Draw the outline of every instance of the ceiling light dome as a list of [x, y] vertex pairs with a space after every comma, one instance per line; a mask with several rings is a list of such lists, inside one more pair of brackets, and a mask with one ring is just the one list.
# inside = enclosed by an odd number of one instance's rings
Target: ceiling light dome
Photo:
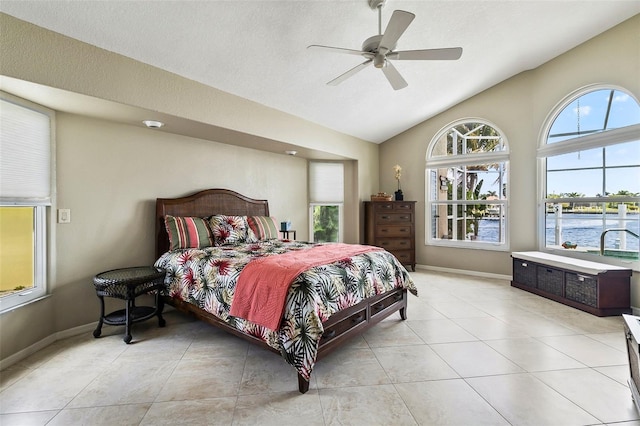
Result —
[[144, 119], [143, 124], [149, 128], [153, 128], [155, 129], [160, 128], [164, 126], [164, 123], [160, 121], [152, 120], [145, 120]]

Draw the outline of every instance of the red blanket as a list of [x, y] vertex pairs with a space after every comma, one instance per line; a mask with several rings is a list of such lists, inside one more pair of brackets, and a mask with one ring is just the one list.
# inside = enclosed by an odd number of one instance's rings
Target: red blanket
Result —
[[249, 262], [239, 275], [230, 311], [230, 315], [246, 319], [274, 331], [278, 329], [284, 310], [287, 292], [291, 284], [299, 274], [315, 266], [333, 263], [360, 254], [381, 249], [377, 247], [351, 244], [332, 243], [303, 250], [299, 250], [282, 254], [257, 258]]

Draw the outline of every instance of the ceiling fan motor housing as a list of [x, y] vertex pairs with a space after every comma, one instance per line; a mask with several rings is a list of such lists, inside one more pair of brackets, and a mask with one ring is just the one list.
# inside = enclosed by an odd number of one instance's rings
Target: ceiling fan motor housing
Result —
[[[375, 35], [365, 40], [362, 45], [362, 51], [364, 52], [377, 53], [381, 39], [382, 39], [383, 35]], [[395, 50], [396, 44], [388, 47], [388, 51]]]
[[368, 0], [368, 1], [370, 8], [374, 10], [380, 7], [381, 8], [385, 5], [386, 1], [387, 0]]

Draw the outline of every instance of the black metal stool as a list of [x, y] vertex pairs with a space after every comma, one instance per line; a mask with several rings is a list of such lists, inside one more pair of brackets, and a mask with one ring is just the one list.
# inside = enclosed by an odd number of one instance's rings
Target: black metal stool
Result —
[[[96, 339], [100, 336], [103, 323], [110, 325], [125, 325], [125, 331], [124, 342], [128, 344], [132, 341], [131, 324], [148, 319], [154, 316], [158, 317], [160, 327], [164, 327], [166, 323], [162, 315], [164, 304], [162, 297], [162, 293], [165, 288], [164, 283], [166, 271], [160, 268], [145, 266], [117, 269], [100, 273], [93, 278], [94, 284], [101, 306], [101, 311], [98, 325], [92, 334]], [[122, 299], [126, 301], [126, 308], [105, 315], [104, 296]], [[135, 298], [140, 295], [149, 293], [155, 290], [155, 306], [135, 306]]]

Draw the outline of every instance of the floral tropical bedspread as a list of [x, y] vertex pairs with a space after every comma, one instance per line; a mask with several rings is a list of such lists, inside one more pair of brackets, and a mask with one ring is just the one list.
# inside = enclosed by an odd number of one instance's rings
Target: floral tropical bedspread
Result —
[[257, 243], [209, 247], [201, 249], [180, 249], [165, 253], [156, 261], [155, 266], [166, 269], [169, 296], [195, 305], [219, 318], [239, 330], [259, 338], [280, 352], [287, 362], [293, 365], [302, 376], [308, 380], [316, 359], [318, 344], [324, 331], [322, 323], [334, 313], [357, 304], [364, 299], [398, 288], [406, 288], [417, 296], [417, 290], [408, 272], [393, 255], [383, 249], [358, 255], [330, 264], [314, 267], [299, 275], [291, 285], [286, 298], [286, 304], [280, 330], [273, 331], [246, 320], [229, 315], [238, 277], [245, 266], [252, 258], [275, 255], [291, 251], [307, 249], [317, 244], [293, 241], [269, 240]]

